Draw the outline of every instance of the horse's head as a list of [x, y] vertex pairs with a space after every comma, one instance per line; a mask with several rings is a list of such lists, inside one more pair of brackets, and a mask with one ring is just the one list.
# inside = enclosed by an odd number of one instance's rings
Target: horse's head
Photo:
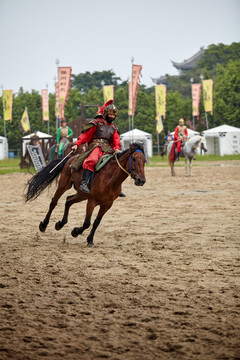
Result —
[[144, 166], [146, 162], [143, 146], [138, 143], [134, 143], [130, 145], [130, 151], [129, 164], [131, 177], [135, 180], [135, 185], [139, 186], [143, 186], [144, 185], [146, 181], [144, 169]]
[[200, 149], [204, 151], [205, 152], [207, 152], [208, 151], [206, 141], [207, 140], [203, 137], [201, 137], [200, 145]]

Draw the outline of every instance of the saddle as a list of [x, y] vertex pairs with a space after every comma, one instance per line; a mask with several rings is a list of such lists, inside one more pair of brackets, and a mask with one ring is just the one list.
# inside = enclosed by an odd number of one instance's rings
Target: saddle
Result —
[[98, 171], [106, 165], [106, 164], [115, 156], [110, 154], [106, 154], [102, 156], [98, 161], [95, 167], [95, 171]]

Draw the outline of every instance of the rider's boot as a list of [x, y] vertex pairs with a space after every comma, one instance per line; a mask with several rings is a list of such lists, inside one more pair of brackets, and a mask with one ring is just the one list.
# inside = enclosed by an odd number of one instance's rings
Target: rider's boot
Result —
[[179, 161], [179, 158], [180, 152], [177, 152], [176, 161]]
[[89, 178], [92, 173], [92, 171], [88, 169], [83, 169], [82, 177], [81, 182], [79, 189], [85, 193], [89, 193], [90, 191], [87, 185], [87, 182]]

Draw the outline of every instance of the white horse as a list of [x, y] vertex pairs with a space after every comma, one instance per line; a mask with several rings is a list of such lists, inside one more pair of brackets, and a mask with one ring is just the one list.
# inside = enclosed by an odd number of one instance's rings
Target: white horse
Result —
[[[196, 153], [196, 150], [198, 147], [205, 152], [207, 152], [207, 150], [206, 139], [203, 137], [198, 135], [189, 139], [182, 148], [181, 150], [180, 157], [185, 157], [185, 176], [188, 176], [188, 170], [187, 172], [188, 164], [188, 159], [189, 161], [189, 176], [192, 176], [192, 161]], [[171, 151], [174, 141], [173, 141], [168, 144], [167, 150], [168, 160], [168, 161], [171, 167], [171, 176], [175, 176], [174, 164], [175, 160], [173, 161], [169, 160], [171, 159]], [[175, 144], [175, 156], [176, 154], [176, 150], [177, 146]]]

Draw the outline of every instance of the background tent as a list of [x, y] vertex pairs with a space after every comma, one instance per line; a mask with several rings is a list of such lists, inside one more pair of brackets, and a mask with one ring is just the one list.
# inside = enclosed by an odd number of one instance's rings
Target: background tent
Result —
[[240, 128], [233, 127], [225, 124], [224, 125], [207, 130], [204, 131], [203, 134], [205, 137], [207, 142], [208, 154], [220, 155], [221, 156], [225, 155], [240, 154]]
[[[25, 155], [26, 149], [26, 145], [30, 142], [30, 138], [35, 135], [35, 133], [34, 133], [27, 135], [22, 138], [23, 141], [22, 146], [23, 152], [23, 156]], [[37, 131], [36, 134], [41, 140], [41, 138], [48, 138], [46, 137], [52, 138], [52, 136], [47, 134], [40, 131]]]
[[0, 160], [4, 160], [2, 159], [8, 158], [8, 141], [6, 137], [4, 137], [0, 136]]
[[152, 135], [148, 133], [137, 129], [134, 129], [127, 132], [120, 135], [120, 136], [122, 147], [123, 150], [129, 148], [130, 143], [137, 142], [141, 142], [144, 144], [144, 148], [147, 153], [148, 154], [146, 154], [148, 158], [152, 157]]

